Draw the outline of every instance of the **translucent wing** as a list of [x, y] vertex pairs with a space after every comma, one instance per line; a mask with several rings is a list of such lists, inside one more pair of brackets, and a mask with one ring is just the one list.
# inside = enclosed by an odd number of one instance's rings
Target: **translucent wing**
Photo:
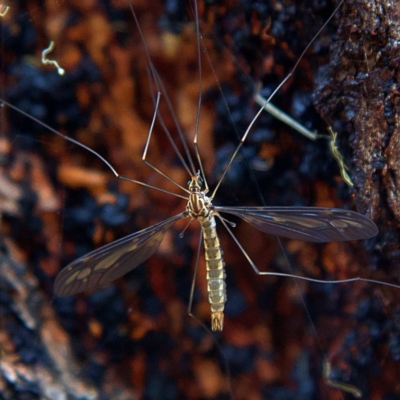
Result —
[[105, 286], [128, 272], [132, 270], [155, 253], [160, 244], [165, 233], [177, 219], [182, 218], [183, 214], [179, 214], [162, 222], [120, 239], [93, 251], [71, 263], [60, 272], [55, 280], [54, 291], [57, 296], [62, 296], [73, 295], [91, 289], [97, 289]]
[[315, 207], [214, 207], [215, 211], [233, 214], [241, 218], [259, 230], [272, 234], [293, 239], [316, 242], [324, 242], [355, 240], [366, 239], [378, 235], [378, 229], [372, 220], [356, 212], [346, 210]]

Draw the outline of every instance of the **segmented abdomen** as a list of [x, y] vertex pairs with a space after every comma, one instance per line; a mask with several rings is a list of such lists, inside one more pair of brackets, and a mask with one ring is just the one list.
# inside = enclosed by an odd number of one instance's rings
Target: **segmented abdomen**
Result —
[[204, 240], [207, 275], [207, 284], [209, 296], [209, 301], [211, 305], [211, 311], [212, 331], [221, 331], [223, 327], [223, 320], [224, 316], [223, 312], [225, 303], [227, 298], [226, 289], [224, 264], [219, 239], [217, 235], [215, 217], [210, 218], [201, 222]]

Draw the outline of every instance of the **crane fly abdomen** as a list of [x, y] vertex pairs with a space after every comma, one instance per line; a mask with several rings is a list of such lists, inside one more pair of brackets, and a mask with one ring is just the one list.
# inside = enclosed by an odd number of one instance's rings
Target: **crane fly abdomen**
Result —
[[222, 252], [218, 236], [216, 230], [215, 216], [212, 216], [206, 220], [201, 222], [201, 226], [204, 240], [206, 267], [207, 273], [206, 278], [208, 283], [207, 287], [209, 295], [209, 300], [211, 307], [211, 313], [212, 331], [222, 331], [223, 327], [224, 308], [227, 298], [226, 291], [225, 272], [224, 268], [225, 264], [223, 260]]

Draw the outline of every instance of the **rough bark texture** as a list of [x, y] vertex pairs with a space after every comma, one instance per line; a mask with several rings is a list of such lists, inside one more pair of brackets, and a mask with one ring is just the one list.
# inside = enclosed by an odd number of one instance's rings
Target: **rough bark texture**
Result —
[[343, 142], [347, 139], [351, 146], [353, 155], [351, 162], [353, 179], [355, 186], [355, 198], [358, 210], [379, 222], [382, 236], [382, 252], [392, 267], [399, 267], [399, 244], [400, 200], [399, 193], [400, 176], [399, 119], [400, 115], [399, 100], [400, 40], [400, 12], [399, 1], [361, 1], [345, 2], [338, 16], [338, 31], [331, 49], [331, 62], [321, 73], [316, 90], [316, 105], [323, 117], [335, 125], [341, 132]]

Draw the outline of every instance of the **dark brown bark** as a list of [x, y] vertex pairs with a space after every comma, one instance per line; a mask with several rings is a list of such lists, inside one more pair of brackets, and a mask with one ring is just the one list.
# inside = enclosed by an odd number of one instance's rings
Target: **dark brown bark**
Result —
[[400, 210], [399, 183], [400, 173], [399, 122], [400, 20], [400, 10], [398, 1], [361, 1], [345, 2], [337, 17], [338, 31], [331, 49], [331, 61], [321, 74], [316, 91], [316, 105], [322, 116], [339, 129], [343, 144], [347, 141], [351, 146], [353, 155], [351, 162], [352, 175], [355, 186], [355, 199], [358, 210], [379, 223], [382, 240], [382, 254], [392, 267], [399, 267], [399, 234]]

